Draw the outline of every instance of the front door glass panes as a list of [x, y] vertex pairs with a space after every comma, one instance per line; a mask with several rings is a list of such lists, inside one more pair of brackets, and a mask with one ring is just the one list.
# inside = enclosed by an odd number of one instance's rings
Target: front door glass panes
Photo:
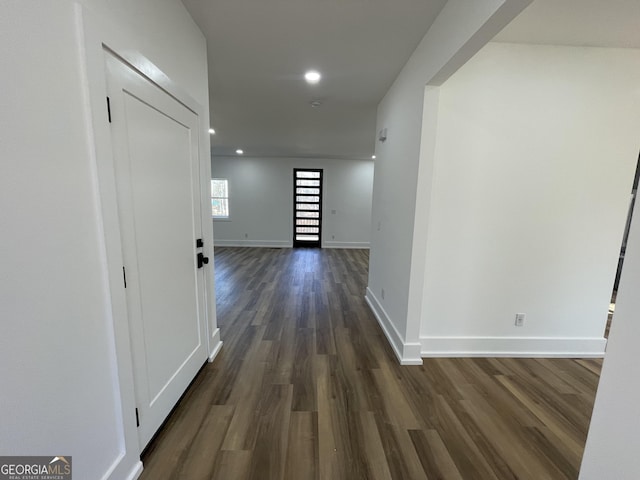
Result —
[[321, 222], [322, 200], [322, 170], [310, 170], [294, 169], [294, 246], [315, 246], [319, 247], [321, 242]]

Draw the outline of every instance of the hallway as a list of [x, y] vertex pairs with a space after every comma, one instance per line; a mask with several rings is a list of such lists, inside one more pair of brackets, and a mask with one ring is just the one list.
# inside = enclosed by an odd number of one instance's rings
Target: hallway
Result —
[[206, 364], [143, 457], [145, 469], [140, 479], [405, 479], [576, 479], [579, 469], [601, 365], [601, 360], [478, 358], [458, 359], [426, 359], [423, 366], [400, 366], [364, 300], [368, 263], [368, 250], [216, 248], [215, 257], [217, 313], [225, 347], [212, 364]]

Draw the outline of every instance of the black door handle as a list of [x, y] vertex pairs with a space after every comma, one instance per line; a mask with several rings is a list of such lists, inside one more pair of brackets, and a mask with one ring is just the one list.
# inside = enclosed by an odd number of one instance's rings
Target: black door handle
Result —
[[197, 268], [202, 268], [203, 266], [204, 265], [209, 263], [209, 258], [204, 256], [204, 254], [200, 252], [200, 253], [197, 254]]

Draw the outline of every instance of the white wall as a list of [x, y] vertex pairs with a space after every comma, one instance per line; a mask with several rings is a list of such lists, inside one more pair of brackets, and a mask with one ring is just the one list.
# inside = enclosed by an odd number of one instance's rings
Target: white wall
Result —
[[579, 480], [599, 480], [605, 478], [614, 478], [618, 480], [634, 480], [640, 477], [640, 435], [640, 384], [637, 373], [638, 357], [638, 345], [640, 341], [640, 323], [638, 319], [640, 311], [640, 296], [638, 292], [640, 284], [640, 215], [636, 209], [630, 233], [621, 280], [616, 301], [616, 307], [592, 417], [581, 468]]
[[[120, 394], [132, 397], [132, 392], [117, 391], [122, 372], [117, 372], [110, 293], [108, 289], [103, 229], [97, 188], [84, 68], [84, 45], [79, 31], [80, 19], [71, 0], [2, 2], [0, 17], [0, 58], [7, 71], [0, 78], [1, 95], [0, 104], [0, 180], [1, 269], [0, 282], [0, 316], [2, 324], [0, 339], [0, 410], [2, 417], [0, 451], [4, 455], [73, 455], [74, 479], [130, 478], [139, 466], [139, 451], [124, 439], [131, 436], [132, 410], [121, 412]], [[86, 0], [81, 3], [92, 15], [114, 23], [132, 39], [130, 51], [145, 55], [202, 105], [208, 106], [205, 41], [179, 0], [110, 1]]]
[[[529, 0], [485, 0], [470, 2], [463, 0], [449, 0], [379, 105], [377, 116], [377, 132], [386, 127], [388, 136], [386, 142], [376, 142], [376, 164], [374, 181], [371, 250], [367, 299], [399, 357], [403, 363], [420, 363], [419, 325], [424, 259], [424, 246], [426, 231], [422, 223], [428, 213], [428, 205], [424, 202], [416, 203], [418, 186], [423, 190], [420, 197], [429, 198], [433, 152], [421, 150], [421, 139], [430, 135], [422, 129], [423, 118], [424, 86], [429, 83], [439, 84], [476, 52], [502, 28], [528, 5]], [[437, 107], [437, 99], [430, 98], [428, 104], [432, 110]], [[434, 129], [436, 122], [433, 118], [425, 124]]]
[[293, 168], [323, 168], [323, 247], [348, 248], [368, 248], [371, 231], [371, 207], [374, 161], [368, 160], [277, 158], [237, 157], [212, 157], [212, 177], [229, 178], [230, 220], [214, 220], [215, 245], [252, 246], [273, 246], [288, 247], [292, 246], [293, 224]]
[[[426, 261], [421, 328], [423, 355], [489, 354], [602, 354], [605, 343], [603, 335], [640, 142], [640, 51], [490, 43], [440, 87], [436, 151]], [[515, 312], [527, 313], [524, 327], [514, 327]]]

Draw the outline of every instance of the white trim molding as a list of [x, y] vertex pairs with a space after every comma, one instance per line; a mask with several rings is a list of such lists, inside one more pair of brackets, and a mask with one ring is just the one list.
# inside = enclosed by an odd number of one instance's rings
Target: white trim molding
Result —
[[[122, 469], [122, 460], [126, 454], [123, 451], [122, 453], [107, 472], [106, 472], [102, 478], [102, 480], [112, 480], [122, 478], [117, 471], [118, 469]], [[137, 480], [143, 472], [143, 464], [141, 460], [138, 460], [131, 468], [128, 472], [125, 472], [125, 477], [122, 477], [126, 480]]]
[[[291, 241], [272, 240], [252, 240], [242, 239], [234, 240], [218, 239], [214, 238], [214, 245], [220, 247], [245, 247], [268, 248], [292, 248], [293, 246]], [[322, 248], [331, 249], [370, 249], [370, 242], [347, 242], [327, 241], [322, 244]]]
[[221, 349], [223, 345], [220, 336], [220, 328], [216, 328], [215, 332], [213, 334], [210, 339], [210, 353], [208, 359], [209, 363], [213, 362], [216, 357]]
[[136, 480], [139, 478], [143, 471], [143, 463], [140, 461], [136, 463], [136, 464], [132, 470], [128, 477], [126, 477], [126, 480]]
[[389, 342], [401, 365], [422, 365], [423, 363], [421, 356], [421, 343], [404, 342], [400, 334], [382, 306], [368, 286], [366, 290], [365, 300], [372, 311]]
[[350, 242], [328, 241], [323, 242], [323, 248], [332, 249], [370, 249], [370, 242]]
[[282, 241], [260, 240], [219, 240], [214, 237], [214, 246], [221, 247], [247, 247], [270, 248], [292, 248], [292, 243], [289, 241]]
[[421, 336], [421, 357], [550, 357], [573, 358], [603, 357], [605, 353], [607, 340], [603, 338], [555, 337], [431, 337]]

